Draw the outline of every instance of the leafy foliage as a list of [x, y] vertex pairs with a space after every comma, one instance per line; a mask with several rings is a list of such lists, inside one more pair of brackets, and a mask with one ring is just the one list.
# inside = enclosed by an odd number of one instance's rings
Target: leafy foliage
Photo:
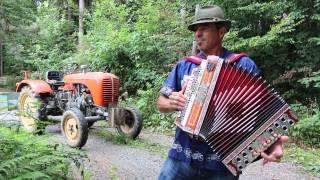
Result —
[[76, 151], [69, 150], [65, 150], [61, 145], [48, 145], [46, 137], [41, 137], [32, 136], [23, 132], [19, 132], [19, 129], [13, 128], [13, 130], [9, 130], [8, 128], [4, 128], [1, 124], [0, 131], [0, 179], [52, 179], [53, 176], [56, 179], [66, 179], [70, 162], [80, 163], [80, 158], [84, 155], [82, 155]]
[[45, 2], [37, 7], [37, 13], [38, 15], [35, 23], [36, 23], [39, 31], [36, 32], [37, 38], [33, 42], [33, 46], [30, 47], [29, 55], [32, 57], [25, 62], [29, 63], [34, 65], [39, 72], [42, 72], [50, 70], [63, 70], [65, 66], [69, 63], [73, 63], [70, 58], [75, 51], [76, 50], [75, 45], [76, 37], [72, 34], [74, 34], [75, 28], [72, 21], [71, 22], [67, 20], [64, 13], [60, 13], [58, 8], [46, 2]]
[[320, 71], [316, 71], [318, 72], [312, 72], [310, 76], [308, 77], [303, 78], [298, 81], [299, 82], [302, 84], [303, 84], [308, 88], [313, 87], [320, 88]]
[[[290, 133], [291, 135], [294, 139], [296, 141], [300, 144], [307, 145], [310, 147], [315, 147], [319, 148], [320, 146], [320, 136], [319, 138], [320, 130], [320, 111], [319, 107], [315, 106], [311, 112], [304, 112], [298, 123], [294, 126], [293, 127]], [[294, 107], [298, 110], [299, 107]]]
[[4, 60], [4, 72], [9, 75], [15, 75], [19, 74], [21, 69], [26, 66], [25, 60], [29, 58], [28, 49], [32, 43], [33, 35], [35, 28], [33, 23], [36, 17], [36, 8], [35, 3], [31, 1], [17, 0], [0, 1], [0, 41], [3, 45], [3, 49], [0, 49]]
[[111, 71], [119, 76], [122, 81], [124, 88], [131, 94], [135, 93], [137, 89], [146, 89], [146, 83], [152, 84], [157, 75], [167, 69], [165, 65], [175, 62], [179, 54], [181, 47], [190, 47], [191, 40], [186, 44], [188, 38], [182, 38], [180, 34], [188, 34], [181, 24], [181, 19], [180, 15], [176, 13], [178, 9], [178, 4], [162, 0], [158, 1], [147, 0], [141, 1], [131, 1], [127, 4], [123, 4], [119, 5], [112, 0], [96, 1], [94, 5], [94, 10], [92, 16], [91, 27], [88, 31], [87, 38], [90, 45], [83, 58], [88, 59], [92, 69], [97, 70], [107, 66]]
[[158, 131], [172, 131], [175, 127], [174, 121], [175, 117], [175, 113], [163, 114], [165, 113], [159, 113], [157, 109], [157, 100], [159, 96], [159, 94], [160, 88], [165, 77], [159, 77], [154, 81], [155, 86], [150, 85], [152, 84], [147, 84], [147, 90], [138, 90], [137, 95], [133, 98], [129, 98], [127, 102], [128, 106], [133, 106], [138, 108], [142, 112], [142, 117], [144, 120], [144, 126], [152, 129]]

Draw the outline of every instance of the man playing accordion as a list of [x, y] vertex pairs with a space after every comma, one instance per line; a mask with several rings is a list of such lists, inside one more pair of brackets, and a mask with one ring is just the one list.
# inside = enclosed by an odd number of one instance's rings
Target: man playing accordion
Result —
[[[259, 70], [253, 60], [244, 55], [236, 55], [222, 47], [222, 43], [224, 35], [231, 28], [231, 21], [225, 19], [223, 10], [218, 6], [208, 6], [196, 10], [195, 16], [195, 20], [192, 24], [188, 26], [188, 29], [194, 32], [195, 37], [200, 53], [192, 56], [181, 59], [172, 70], [165, 81], [160, 91], [160, 96], [158, 99], [157, 105], [160, 112], [168, 112], [181, 111], [186, 103], [186, 98], [183, 93], [185, 89], [188, 78], [194, 68], [198, 67], [199, 63], [209, 55], [213, 55], [218, 56], [223, 59], [228, 59], [237, 66], [243, 68], [251, 69], [253, 73], [259, 74]], [[227, 169], [217, 158], [207, 143], [199, 139], [192, 138], [189, 134], [177, 127], [173, 145], [168, 154], [168, 157], [163, 166], [160, 174], [159, 179], [221, 179], [225, 180], [230, 179], [238, 179], [238, 177], [230, 173]], [[266, 151], [261, 153], [264, 164], [268, 162], [279, 162], [283, 154], [282, 145], [288, 138], [287, 136], [282, 136]]]

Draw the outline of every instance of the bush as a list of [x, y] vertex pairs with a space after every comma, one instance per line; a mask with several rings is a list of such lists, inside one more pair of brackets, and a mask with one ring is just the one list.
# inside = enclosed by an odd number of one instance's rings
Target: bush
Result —
[[3, 77], [3, 82], [0, 83], [0, 88], [8, 89], [9, 90], [13, 90], [14, 92], [16, 85], [16, 83], [20, 81], [23, 78], [16, 76], [7, 76]]
[[312, 111], [310, 113], [310, 110], [300, 106], [297, 111], [300, 111], [304, 109], [304, 111], [309, 111], [309, 113], [301, 114], [301, 117], [299, 122], [294, 126], [293, 127], [290, 132], [293, 138], [300, 143], [313, 147], [320, 147], [320, 135], [319, 137], [320, 131], [320, 111], [319, 107], [314, 107]]
[[164, 76], [157, 77], [154, 83], [156, 85], [147, 84], [147, 90], [138, 90], [137, 95], [136, 97], [128, 99], [128, 100], [127, 104], [132, 106], [132, 105], [136, 107], [141, 111], [143, 120], [144, 122], [144, 127], [149, 127], [154, 130], [157, 131], [165, 132], [172, 131], [175, 127], [174, 121], [175, 119], [175, 115], [174, 113], [170, 113], [164, 114], [165, 113], [160, 113], [157, 108], [157, 100], [160, 94], [159, 93], [162, 84], [165, 78]]

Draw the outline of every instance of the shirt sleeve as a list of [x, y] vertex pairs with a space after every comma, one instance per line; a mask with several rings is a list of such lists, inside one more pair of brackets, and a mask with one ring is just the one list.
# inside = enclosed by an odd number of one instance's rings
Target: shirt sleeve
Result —
[[172, 70], [164, 82], [160, 90], [160, 94], [167, 97], [171, 95], [172, 92], [178, 91], [180, 87], [179, 86], [180, 83], [179, 78], [180, 65], [178, 62], [175, 67]]
[[240, 66], [240, 64], [242, 68], [246, 68], [248, 72], [249, 71], [250, 73], [250, 70], [252, 74], [256, 74], [258, 76], [262, 75], [260, 74], [261, 72], [260, 70], [252, 59], [248, 57], [244, 57], [242, 58], [241, 58], [237, 64], [237, 66]]

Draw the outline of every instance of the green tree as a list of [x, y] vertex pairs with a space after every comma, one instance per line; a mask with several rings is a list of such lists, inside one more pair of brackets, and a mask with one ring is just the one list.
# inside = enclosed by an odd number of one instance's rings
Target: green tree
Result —
[[37, 70], [41, 72], [48, 70], [57, 69], [61, 70], [65, 69], [66, 64], [73, 62], [71, 58], [76, 49], [76, 27], [73, 21], [68, 20], [68, 16], [66, 11], [60, 11], [59, 7], [53, 4], [51, 4], [45, 1], [38, 5], [37, 10], [37, 16], [36, 23], [38, 30], [36, 33], [37, 38], [34, 39], [32, 43], [32, 47], [30, 48], [29, 53], [31, 57], [27, 62], [35, 65]]
[[36, 17], [36, 6], [35, 2], [31, 1], [17, 0], [8, 0], [4, 1], [1, 1], [0, 6], [0, 44], [3, 45], [1, 50], [4, 66], [4, 70], [5, 74], [19, 74], [21, 69], [25, 66], [24, 60], [29, 58], [28, 50], [30, 47], [32, 42], [34, 31], [36, 31], [36, 28], [33, 23]]

